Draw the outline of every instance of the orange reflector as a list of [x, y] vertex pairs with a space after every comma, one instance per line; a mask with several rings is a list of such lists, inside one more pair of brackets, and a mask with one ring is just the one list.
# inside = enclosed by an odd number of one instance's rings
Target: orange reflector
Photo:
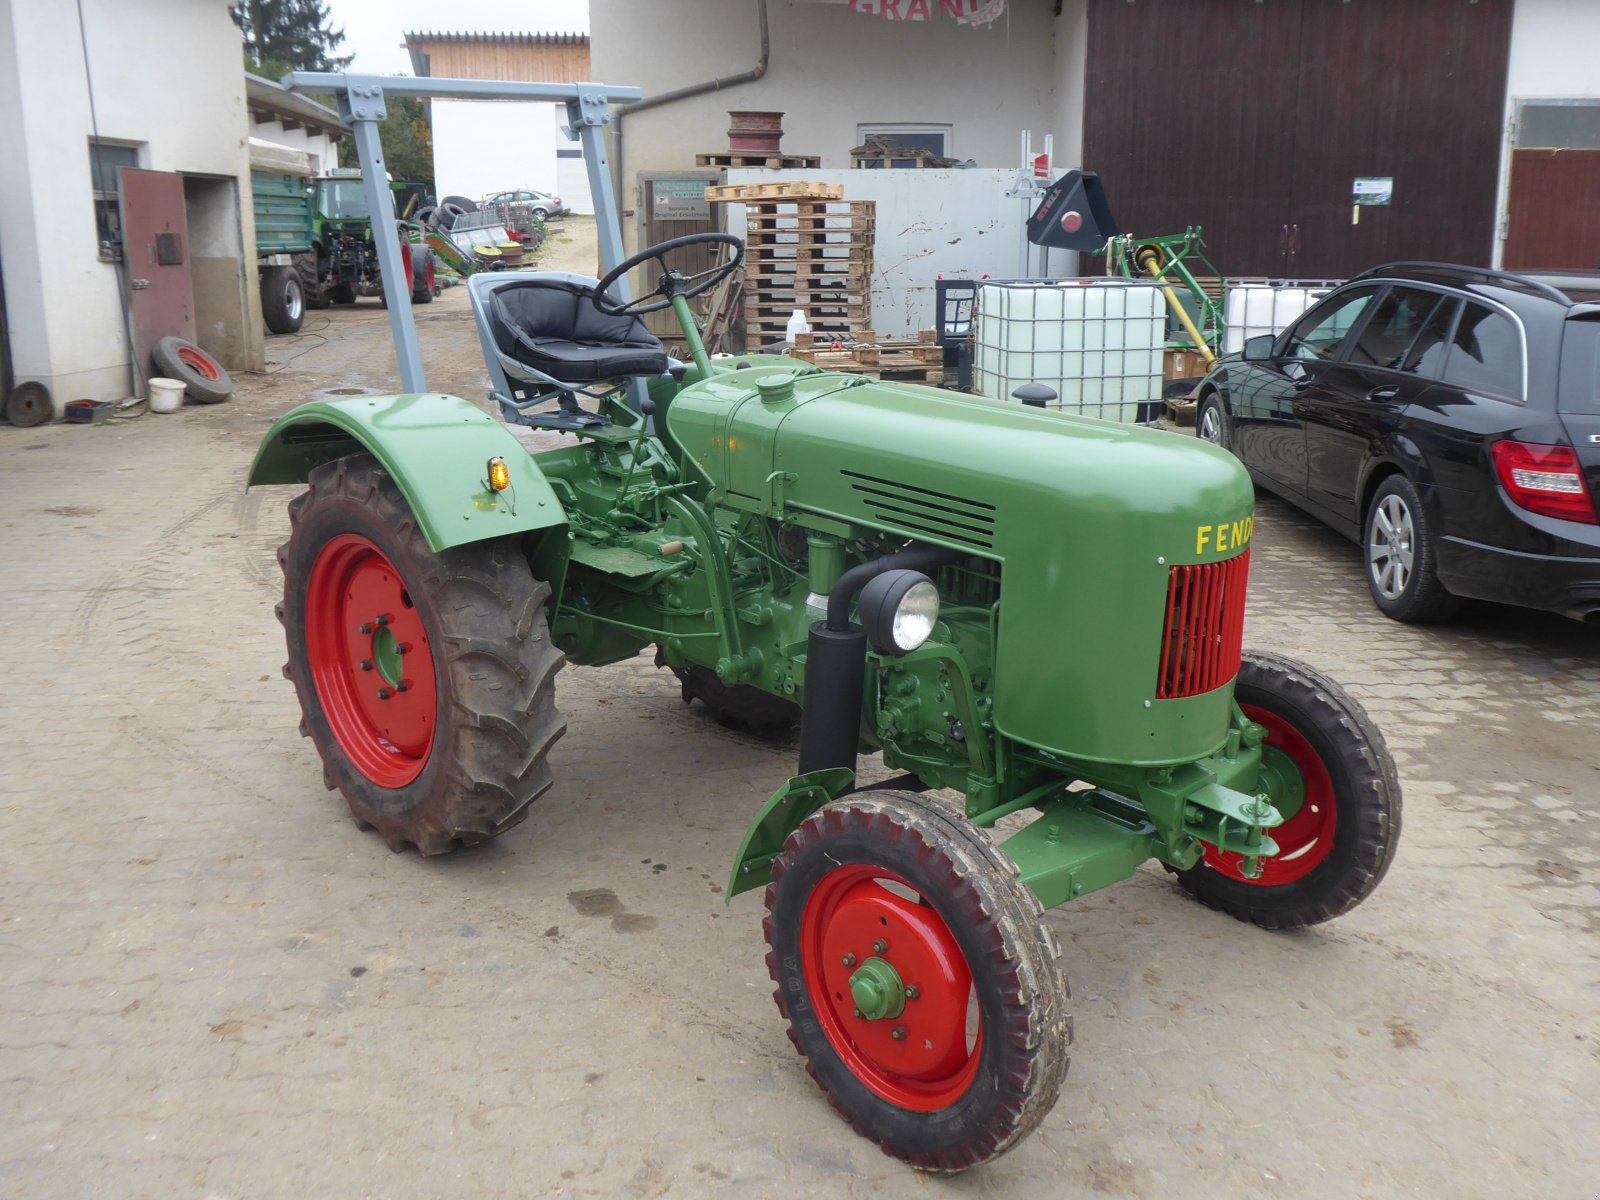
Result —
[[504, 459], [500, 457], [495, 457], [488, 460], [487, 466], [489, 487], [496, 492], [502, 492], [510, 486], [510, 480], [509, 469]]

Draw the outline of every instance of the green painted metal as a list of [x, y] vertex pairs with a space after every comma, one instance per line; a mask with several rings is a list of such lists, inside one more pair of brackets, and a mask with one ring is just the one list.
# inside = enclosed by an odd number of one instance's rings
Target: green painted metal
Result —
[[253, 170], [251, 179], [257, 255], [305, 253], [311, 251], [313, 234], [313, 213], [304, 178], [289, 173]]
[[749, 828], [737, 854], [725, 897], [725, 903], [742, 892], [765, 886], [771, 879], [771, 864], [790, 834], [818, 809], [854, 787], [856, 773], [846, 768], [833, 768], [790, 778], [763, 806]]
[[[535, 462], [503, 425], [463, 399], [432, 393], [312, 402], [292, 410], [271, 427], [247, 476], [247, 485], [302, 483], [315, 465], [361, 450], [371, 453], [401, 489], [433, 551], [492, 538], [521, 535], [566, 524], [563, 506]], [[511, 486], [497, 495], [487, 485], [487, 460], [503, 456], [511, 473]]]
[[850, 977], [849, 984], [856, 1011], [862, 1019], [872, 1021], [897, 1019], [905, 1010], [905, 985], [895, 968], [884, 959], [874, 956], [867, 959]]
[[[1190, 261], [1202, 265], [1208, 275], [1219, 279], [1222, 275], [1204, 254], [1203, 230], [1197, 226], [1190, 226], [1183, 233], [1139, 238], [1129, 235], [1112, 238], [1103, 249], [1094, 253], [1108, 257], [1109, 272], [1133, 279], [1152, 278], [1138, 263], [1138, 253], [1147, 247], [1157, 247], [1164, 263], [1155, 278], [1185, 290], [1193, 300], [1199, 315], [1197, 325], [1212, 354], [1222, 354], [1225, 329], [1225, 320], [1223, 308], [1207, 294], [1189, 268]], [[1190, 342], [1186, 335], [1168, 343], [1175, 348], [1189, 348]]]

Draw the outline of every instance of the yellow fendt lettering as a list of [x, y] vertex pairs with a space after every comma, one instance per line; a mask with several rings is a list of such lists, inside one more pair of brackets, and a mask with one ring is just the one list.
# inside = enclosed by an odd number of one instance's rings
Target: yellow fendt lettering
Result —
[[1198, 555], [1204, 553], [1214, 527], [1210, 525], [1204, 525], [1197, 528], [1196, 546], [1195, 553]]
[[1219, 554], [1242, 551], [1247, 547], [1253, 537], [1253, 516], [1248, 516], [1240, 521], [1198, 526], [1196, 531], [1195, 554], [1200, 555], [1210, 550]]

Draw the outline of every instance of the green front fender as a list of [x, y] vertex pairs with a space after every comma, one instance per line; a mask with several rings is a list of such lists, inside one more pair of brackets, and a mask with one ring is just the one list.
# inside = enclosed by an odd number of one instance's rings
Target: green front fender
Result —
[[[565, 525], [565, 511], [536, 463], [505, 426], [467, 401], [452, 396], [430, 393], [313, 402], [297, 407], [276, 422], [261, 445], [247, 479], [247, 485], [302, 483], [320, 463], [364, 450], [372, 454], [401, 489], [432, 551], [439, 552], [454, 546]], [[506, 460], [512, 485], [498, 494], [487, 484], [487, 463], [496, 456]]]

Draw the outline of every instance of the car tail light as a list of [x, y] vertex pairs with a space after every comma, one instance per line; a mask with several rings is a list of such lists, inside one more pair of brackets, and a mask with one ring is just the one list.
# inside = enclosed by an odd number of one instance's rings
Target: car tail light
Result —
[[1573, 448], [1563, 445], [1549, 445], [1503, 440], [1491, 444], [1491, 456], [1500, 482], [1514, 504], [1532, 513], [1589, 524], [1600, 524]]
[[1175, 699], [1203, 694], [1224, 685], [1236, 676], [1240, 667], [1249, 557], [1249, 552], [1223, 562], [1171, 567], [1156, 695], [1158, 699]]

